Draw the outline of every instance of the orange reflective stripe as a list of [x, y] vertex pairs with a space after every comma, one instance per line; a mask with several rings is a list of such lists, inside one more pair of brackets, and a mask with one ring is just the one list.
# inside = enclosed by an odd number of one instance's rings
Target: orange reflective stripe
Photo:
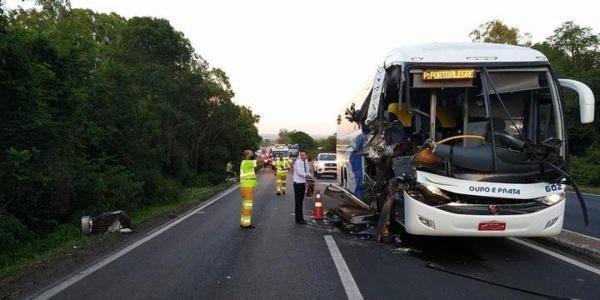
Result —
[[242, 201], [242, 205], [240, 221], [240, 225], [245, 226], [251, 226], [251, 219], [253, 203], [254, 191], [254, 187], [240, 187], [240, 192]]
[[254, 197], [254, 188], [252, 187], [241, 187], [240, 189], [241, 197], [242, 199], [247, 200], [252, 200]]

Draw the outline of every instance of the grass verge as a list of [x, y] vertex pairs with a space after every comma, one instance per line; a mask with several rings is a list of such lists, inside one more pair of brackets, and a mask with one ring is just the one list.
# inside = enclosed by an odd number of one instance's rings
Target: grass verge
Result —
[[[48, 262], [54, 259], [66, 256], [79, 249], [85, 249], [89, 247], [100, 240], [113, 239], [117, 237], [117, 234], [100, 235], [92, 236], [81, 236], [79, 225], [69, 224], [63, 224], [43, 239], [38, 239], [28, 243], [13, 251], [0, 254], [0, 279], [4, 279], [15, 275], [27, 269], [42, 263]], [[156, 218], [180, 211], [205, 201], [225, 190], [233, 184], [225, 183], [220, 185], [198, 188], [188, 188], [184, 190], [181, 197], [177, 202], [158, 204], [150, 206], [134, 211], [130, 215], [134, 229], [139, 226]]]

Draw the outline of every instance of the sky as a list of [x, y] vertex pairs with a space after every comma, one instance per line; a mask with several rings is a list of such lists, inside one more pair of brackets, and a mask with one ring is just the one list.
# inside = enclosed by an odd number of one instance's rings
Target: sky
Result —
[[[301, 1], [267, 0], [162, 1], [152, 0], [71, 0], [72, 8], [87, 8], [100, 12], [115, 12], [125, 17], [148, 16], [167, 19], [175, 29], [184, 33], [198, 53], [208, 61], [211, 66], [223, 69], [229, 77], [235, 94], [234, 102], [248, 106], [261, 117], [258, 127], [261, 134], [275, 134], [281, 129], [300, 130], [316, 136], [332, 135], [336, 128], [336, 117], [374, 74], [377, 66], [391, 49], [405, 45], [434, 42], [469, 42], [469, 33], [487, 20], [499, 19], [510, 26], [531, 34], [533, 42], [542, 41], [564, 22], [571, 20], [582, 26], [592, 27], [596, 34], [600, 29], [600, 21], [594, 1], [572, 0], [568, 1], [508, 0], [499, 1], [471, 0], [438, 1], [336, 0], [305, 0]], [[8, 8], [31, 6], [18, 0], [7, 0]]]

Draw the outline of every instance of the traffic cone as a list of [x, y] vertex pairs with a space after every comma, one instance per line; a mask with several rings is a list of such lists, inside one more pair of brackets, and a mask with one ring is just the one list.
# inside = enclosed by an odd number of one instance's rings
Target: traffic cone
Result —
[[317, 192], [315, 198], [315, 202], [314, 200], [315, 207], [314, 209], [312, 218], [315, 220], [323, 220], [324, 218], [324, 214], [323, 209], [320, 192]]

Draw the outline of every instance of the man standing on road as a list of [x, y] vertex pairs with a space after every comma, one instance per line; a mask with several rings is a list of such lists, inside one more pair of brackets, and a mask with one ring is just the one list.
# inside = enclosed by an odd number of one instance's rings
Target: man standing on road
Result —
[[240, 165], [240, 190], [242, 203], [240, 227], [246, 229], [255, 227], [251, 221], [252, 210], [254, 197], [254, 192], [257, 185], [257, 180], [255, 170], [258, 164], [262, 164], [262, 160], [253, 159], [254, 153], [250, 150], [245, 150], [243, 154], [243, 159]]
[[277, 195], [281, 195], [281, 193], [285, 194], [286, 192], [286, 185], [288, 169], [290, 168], [290, 166], [289, 162], [286, 158], [285, 160], [282, 155], [279, 155], [278, 159], [275, 164], [276, 168], [276, 172], [277, 184], [276, 189], [277, 189], [276, 193]]
[[293, 185], [295, 200], [295, 219], [296, 223], [301, 224], [306, 224], [303, 214], [303, 203], [307, 181], [307, 178], [310, 178], [310, 170], [308, 164], [306, 160], [306, 152], [304, 151], [299, 152], [300, 158], [296, 160], [293, 170], [294, 170], [293, 179]]

